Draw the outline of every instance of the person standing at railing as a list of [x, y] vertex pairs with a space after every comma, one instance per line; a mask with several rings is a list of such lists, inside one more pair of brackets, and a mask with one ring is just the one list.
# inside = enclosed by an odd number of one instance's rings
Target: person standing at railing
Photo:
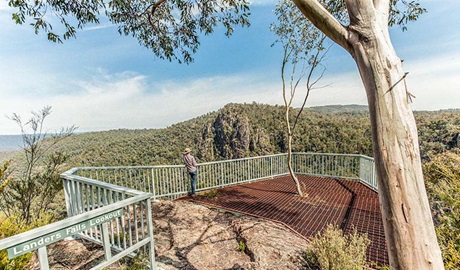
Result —
[[195, 196], [197, 177], [197, 163], [194, 156], [190, 154], [192, 153], [190, 148], [186, 148], [184, 151], [183, 156], [183, 160], [187, 169], [188, 172], [191, 178], [190, 184], [191, 188], [190, 192], [188, 194], [191, 196]]

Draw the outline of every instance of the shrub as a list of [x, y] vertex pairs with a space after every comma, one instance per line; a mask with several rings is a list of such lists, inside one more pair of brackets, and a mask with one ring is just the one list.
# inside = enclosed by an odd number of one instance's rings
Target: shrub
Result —
[[442, 253], [443, 253], [443, 259], [446, 269], [460, 269], [460, 234], [458, 233], [460, 228], [460, 155], [447, 152], [434, 157], [431, 161], [424, 165], [424, 170], [426, 181], [427, 190], [434, 219], [436, 232]]
[[370, 241], [366, 234], [360, 236], [355, 229], [352, 234], [344, 235], [342, 231], [329, 224], [325, 231], [321, 234], [316, 235], [311, 241], [306, 253], [306, 264], [309, 269], [347, 270], [367, 269], [368, 265], [366, 259], [366, 251]]
[[11, 181], [10, 177], [9, 179], [10, 172], [9, 168], [11, 161], [8, 160], [7, 162], [6, 160], [0, 168], [0, 194], [3, 193], [3, 192], [8, 184], [9, 181]]
[[[0, 217], [0, 239], [6, 238], [35, 228], [43, 226], [52, 222], [54, 218], [51, 214], [41, 215], [41, 218], [34, 220], [35, 221], [27, 226], [24, 221], [19, 215], [15, 216], [5, 217]], [[15, 258], [11, 260], [8, 259], [7, 251], [3, 249], [0, 253], [0, 269], [11, 270], [19, 270], [25, 269], [33, 253], [31, 252], [25, 254], [21, 256]]]
[[219, 191], [216, 189], [211, 189], [207, 191], [202, 194], [200, 194], [201, 196], [211, 200], [216, 200], [220, 195]]
[[242, 240], [240, 240], [239, 243], [238, 247], [239, 251], [244, 253], [246, 250], [246, 245], [244, 241]]
[[48, 135], [44, 130], [44, 122], [46, 118], [51, 112], [51, 107], [47, 106], [38, 112], [32, 112], [32, 116], [28, 121], [24, 123], [19, 115], [15, 114], [10, 118], [20, 126], [23, 144], [22, 151], [22, 158], [17, 159], [15, 163], [14, 173], [9, 181], [4, 181], [0, 178], [2, 187], [0, 194], [0, 210], [7, 216], [16, 216], [18, 213], [26, 223], [33, 223], [34, 219], [38, 219], [44, 214], [50, 210], [50, 207], [57, 194], [62, 188], [62, 182], [60, 175], [68, 157], [65, 153], [58, 151], [54, 151], [60, 142], [71, 135], [76, 128], [74, 127], [67, 128], [53, 134]]
[[134, 258], [130, 258], [126, 257], [120, 261], [121, 265], [116, 269], [125, 270], [145, 270], [150, 268], [148, 266], [149, 262], [149, 258], [148, 253], [139, 250], [137, 254]]

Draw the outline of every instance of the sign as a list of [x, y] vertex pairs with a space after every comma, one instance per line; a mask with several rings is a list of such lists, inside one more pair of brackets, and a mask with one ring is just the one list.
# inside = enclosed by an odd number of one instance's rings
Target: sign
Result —
[[11, 259], [55, 242], [89, 229], [96, 226], [112, 220], [119, 217], [123, 216], [123, 210], [119, 209], [109, 213], [84, 221], [56, 231], [49, 233], [45, 235], [26, 242], [21, 243], [8, 249], [7, 250], [8, 254], [8, 258]]

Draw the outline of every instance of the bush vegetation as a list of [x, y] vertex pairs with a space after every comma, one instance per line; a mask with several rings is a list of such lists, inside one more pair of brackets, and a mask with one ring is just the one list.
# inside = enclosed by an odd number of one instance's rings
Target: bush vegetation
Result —
[[[161, 129], [123, 130], [115, 130], [74, 135], [71, 140], [64, 141], [56, 150], [68, 154], [69, 158], [67, 162], [68, 167], [93, 166], [116, 166], [182, 164], [181, 153], [185, 147], [191, 147], [199, 162], [204, 162], [277, 153], [285, 153], [287, 149], [287, 137], [285, 128], [283, 107], [252, 103], [254, 104], [229, 104], [217, 111]], [[328, 106], [330, 107], [310, 108], [303, 112], [293, 135], [293, 152], [345, 153], [373, 156], [369, 115], [366, 106]], [[421, 153], [424, 161], [429, 161], [432, 156], [450, 150], [454, 136], [460, 132], [460, 110], [425, 112], [415, 112], [418, 125]], [[295, 108], [292, 113], [298, 113]]]
[[[20, 158], [16, 160], [16, 164], [12, 165], [8, 161], [4, 164], [2, 172], [0, 176], [1, 183], [0, 202], [0, 210], [6, 217], [20, 216], [22, 221], [27, 225], [31, 224], [43, 214], [49, 212], [51, 203], [62, 188], [62, 182], [59, 175], [62, 169], [62, 165], [68, 157], [64, 153], [57, 151], [52, 151], [58, 143], [72, 134], [75, 128], [62, 129], [61, 132], [51, 135], [43, 132], [45, 119], [51, 112], [51, 107], [45, 107], [38, 112], [32, 112], [32, 116], [28, 121], [24, 123], [19, 115], [13, 114], [11, 120], [15, 121], [20, 128], [23, 142], [23, 148], [20, 155]], [[5, 176], [10, 176], [4, 180]]]
[[[54, 222], [54, 215], [48, 213], [44, 213], [41, 217], [34, 220], [28, 224], [26, 224], [20, 215], [14, 215], [7, 217], [0, 215], [0, 239], [8, 237], [36, 228], [43, 226], [52, 222]], [[27, 253], [11, 260], [8, 260], [7, 250], [2, 250], [0, 253], [0, 269], [10, 270], [14, 270], [25, 269], [33, 253]]]
[[449, 270], [460, 269], [460, 155], [455, 153], [448, 152], [436, 156], [429, 162], [424, 165], [424, 171], [426, 178], [426, 185], [429, 196], [438, 239], [442, 251], [445, 268]]
[[357, 270], [368, 269], [369, 266], [366, 260], [366, 250], [370, 243], [370, 241], [366, 234], [362, 235], [359, 235], [356, 230], [352, 234], [344, 235], [341, 230], [331, 225], [328, 225], [324, 232], [318, 234], [312, 239], [306, 252], [306, 260], [305, 262], [307, 269], [336, 270]]
[[12, 161], [8, 160], [3, 163], [2, 167], [0, 167], [0, 194], [2, 194], [7, 186], [9, 181], [11, 181], [11, 179], [9, 176], [10, 172], [9, 167], [11, 162]]
[[[5, 198], [5, 190], [12, 187], [11, 183], [21, 178], [39, 190], [51, 192], [49, 197], [38, 196], [34, 197], [38, 202], [42, 198], [53, 199], [60, 186], [59, 173], [72, 167], [89, 166], [112, 166], [182, 164], [181, 153], [186, 146], [192, 148], [199, 162], [254, 156], [286, 152], [287, 144], [283, 107], [258, 104], [230, 104], [219, 110], [163, 129], [119, 130], [75, 134], [70, 138], [61, 137], [60, 143], [56, 144], [51, 137], [43, 140], [42, 149], [47, 149], [47, 155], [37, 163], [36, 170], [27, 174], [30, 178], [21, 176], [21, 163], [25, 159], [17, 156], [9, 163], [0, 164], [0, 198]], [[460, 132], [460, 109], [434, 112], [416, 112], [415, 116], [418, 124], [420, 148], [425, 170], [428, 192], [432, 206], [436, 226], [447, 269], [459, 269], [460, 248], [459, 229], [459, 165], [460, 142], [455, 140]], [[328, 106], [324, 107], [306, 109], [301, 116], [294, 134], [293, 151], [304, 152], [343, 153], [372, 155], [372, 146], [369, 116], [366, 106]], [[31, 221], [28, 225], [19, 223], [17, 211], [1, 216], [0, 239], [41, 224], [52, 211], [64, 206], [58, 201], [54, 207], [51, 200], [47, 200], [45, 209], [31, 213], [47, 213], [44, 217], [37, 215], [37, 222]], [[9, 231], [7, 224], [13, 225], [16, 221], [19, 225], [16, 232]], [[9, 202], [10, 205], [27, 205], [26, 200]], [[39, 204], [33, 202], [30, 209], [35, 209]], [[297, 110], [293, 108], [292, 113], [296, 114]], [[5, 199], [0, 205], [5, 205]]]

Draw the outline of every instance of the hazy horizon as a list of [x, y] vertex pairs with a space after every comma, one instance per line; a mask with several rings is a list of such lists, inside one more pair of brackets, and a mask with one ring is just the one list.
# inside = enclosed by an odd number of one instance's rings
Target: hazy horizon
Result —
[[[222, 109], [225, 105], [220, 108], [212, 111], [206, 112], [200, 115], [191, 117], [187, 119], [173, 123], [167, 126], [155, 128], [133, 128], [115, 127], [107, 129], [83, 130], [79, 128], [73, 134], [79, 134], [97, 132], [103, 132], [121, 130], [144, 130], [159, 129], [166, 128], [172, 125], [182, 122], [191, 120], [194, 118], [206, 115], [207, 113], [211, 113]], [[306, 107], [312, 109], [316, 108], [339, 107], [351, 107], [355, 106], [364, 107], [368, 107], [368, 105], [358, 104], [335, 104], [333, 105], [322, 105], [318, 106]], [[426, 111], [430, 112], [449, 111], [460, 111], [460, 107], [458, 108], [454, 108], [434, 110], [414, 110], [414, 112], [422, 112]], [[18, 133], [10, 134], [0, 134], [0, 136], [15, 136], [22, 137], [21, 136], [18, 126]], [[0, 137], [0, 151], [6, 151], [2, 149], [2, 143]], [[260, 104], [273, 106], [277, 106], [271, 104], [257, 103]], [[47, 130], [47, 133], [52, 133], [52, 130]], [[243, 102], [238, 104], [244, 104]], [[294, 108], [300, 108], [299, 106]], [[249, 102], [245, 104], [250, 104]], [[22, 142], [22, 139], [19, 141]]]

